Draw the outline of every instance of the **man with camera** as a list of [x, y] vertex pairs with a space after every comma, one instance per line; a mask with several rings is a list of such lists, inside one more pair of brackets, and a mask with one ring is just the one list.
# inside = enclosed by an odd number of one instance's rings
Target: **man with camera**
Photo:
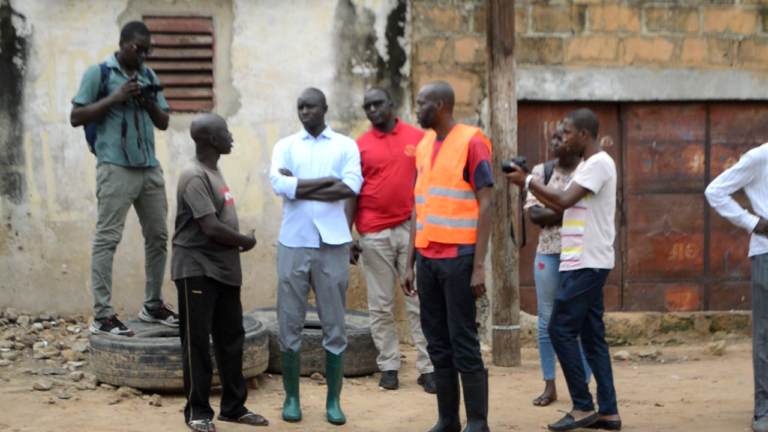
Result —
[[[564, 191], [548, 186], [514, 164], [508, 167], [511, 171], [506, 175], [510, 182], [523, 187], [547, 207], [563, 214], [562, 243], [560, 263], [560, 286], [556, 293], [548, 330], [554, 348], [563, 370], [573, 403], [573, 410], [556, 423], [548, 425], [552, 431], [566, 431], [584, 427], [609, 430], [621, 430], [621, 425], [613, 379], [610, 353], [605, 339], [603, 286], [614, 263], [615, 218], [617, 173], [613, 159], [602, 150], [598, 140], [599, 120], [593, 111], [583, 108], [569, 113], [563, 123], [563, 143], [584, 160], [576, 169], [572, 180]], [[585, 354], [598, 385], [597, 395], [599, 412], [595, 412], [593, 399], [586, 382], [586, 375], [579, 347], [579, 336]]]
[[[425, 85], [418, 94], [416, 112], [420, 126], [429, 130], [416, 148], [415, 206], [412, 214], [408, 257], [405, 277], [402, 284], [405, 296], [419, 296], [423, 332], [428, 342], [427, 349], [435, 369], [439, 419], [432, 432], [456, 432], [461, 431], [459, 377], [460, 373], [464, 392], [468, 432], [488, 432], [488, 373], [481, 356], [476, 319], [476, 300], [486, 294], [484, 264], [490, 235], [493, 200], [493, 177], [490, 163], [491, 143], [478, 128], [456, 123], [453, 117], [454, 93], [449, 84], [439, 81]], [[414, 261], [417, 266], [417, 283], [414, 287]]]
[[[404, 276], [410, 235], [410, 218], [414, 204], [413, 179], [415, 175], [415, 159], [416, 146], [423, 137], [425, 132], [403, 122], [394, 115], [394, 104], [387, 90], [376, 86], [365, 93], [363, 107], [373, 127], [357, 139], [364, 182], [359, 196], [348, 200], [347, 209], [360, 234], [360, 245], [362, 249], [362, 266], [367, 285], [368, 305], [371, 318], [372, 335], [379, 354], [377, 362], [382, 374], [379, 386], [394, 391], [399, 388], [398, 372], [401, 366], [399, 344], [394, 312], [396, 278]], [[418, 352], [416, 367], [420, 374], [417, 382], [429, 393], [435, 393], [434, 370], [427, 352], [427, 343], [421, 328], [419, 300], [414, 297], [405, 297], [405, 306], [413, 340]]]
[[73, 127], [95, 125], [95, 139], [92, 143], [92, 150], [97, 158], [97, 180], [98, 218], [93, 246], [91, 282], [94, 294], [94, 322], [90, 328], [91, 332], [132, 337], [133, 333], [118, 319], [111, 304], [113, 260], [116, 248], [121, 239], [127, 214], [132, 205], [138, 215], [145, 241], [145, 261], [146, 283], [144, 305], [138, 316], [144, 321], [159, 323], [173, 327], [178, 327], [178, 316], [164, 304], [161, 291], [167, 255], [167, 202], [162, 168], [155, 154], [154, 127], [165, 131], [169, 122], [168, 105], [159, 89], [157, 76], [143, 64], [151, 50], [151, 34], [143, 23], [135, 21], [125, 25], [120, 34], [119, 50], [104, 63], [91, 66], [84, 74], [79, 91], [73, 100], [73, 107], [70, 120]]

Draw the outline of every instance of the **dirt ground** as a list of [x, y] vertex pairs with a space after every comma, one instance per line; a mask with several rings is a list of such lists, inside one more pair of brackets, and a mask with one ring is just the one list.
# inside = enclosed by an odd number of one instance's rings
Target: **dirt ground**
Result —
[[[703, 343], [671, 347], [639, 347], [613, 348], [612, 352], [628, 350], [634, 359], [627, 362], [613, 361], [620, 410], [626, 431], [728, 432], [749, 431], [753, 404], [751, 345], [749, 340], [729, 343], [726, 354], [720, 358], [703, 355]], [[94, 391], [69, 389], [72, 399], [62, 400], [57, 397], [61, 389], [44, 392], [31, 390], [37, 377], [18, 373], [20, 367], [30, 365], [16, 364], [11, 368], [0, 370], [0, 406], [3, 414], [0, 418], [0, 431], [186, 431], [182, 413], [184, 399], [182, 395], [164, 394], [162, 407], [153, 407], [139, 397], [113, 405], [108, 404], [116, 391], [100, 387]], [[428, 431], [436, 419], [436, 398], [424, 392], [416, 383], [415, 351], [406, 351], [403, 368], [400, 374], [401, 390], [384, 392], [377, 387], [379, 375], [346, 380], [341, 402], [348, 418], [346, 426], [334, 427], [326, 422], [324, 412], [326, 387], [308, 379], [302, 379], [302, 405], [305, 420], [296, 424], [284, 423], [280, 417], [283, 396], [280, 377], [265, 374], [259, 380], [259, 388], [249, 392], [248, 408], [266, 416], [272, 424], [265, 431]], [[558, 369], [559, 401], [545, 408], [533, 407], [531, 401], [543, 388], [536, 349], [523, 349], [523, 367], [511, 369], [490, 366], [490, 427], [492, 431], [541, 431], [562, 416], [557, 410], [570, 410], [570, 401], [562, 375]], [[217, 422], [217, 431], [249, 431], [250, 427]], [[639, 359], [638, 354], [656, 348], [662, 353], [655, 359]], [[216, 410], [218, 394], [214, 393], [212, 401]]]

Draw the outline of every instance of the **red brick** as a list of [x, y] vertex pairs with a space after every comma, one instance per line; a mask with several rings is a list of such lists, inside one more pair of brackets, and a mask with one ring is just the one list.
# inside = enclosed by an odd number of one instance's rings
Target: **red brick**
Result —
[[631, 37], [623, 41], [623, 55], [622, 64], [627, 65], [655, 63], [665, 63], [671, 60], [675, 47], [674, 43], [665, 38], [659, 37], [655, 38]]
[[589, 6], [587, 13], [589, 17], [590, 26], [590, 30], [594, 32], [604, 31], [609, 32], [621, 31], [626, 32], [640, 32], [641, 28], [640, 18], [641, 16], [639, 7], [612, 5], [600, 5], [598, 6]]
[[563, 47], [563, 39], [551, 37], [521, 37], [516, 39], [515, 44], [515, 57], [518, 64], [547, 65], [558, 65], [563, 63], [563, 58], [564, 54]]
[[432, 25], [432, 29], [436, 31], [462, 31], [462, 17], [458, 8], [454, 8], [446, 9], [434, 8], [426, 11], [427, 16]]
[[727, 66], [732, 64], [733, 60], [733, 55], [734, 43], [732, 40], [711, 38], [710, 39], [698, 38], [688, 38], [683, 41], [681, 56], [681, 62], [687, 66], [697, 66], [720, 65]]
[[768, 41], [757, 39], [746, 39], [739, 42], [738, 46], [737, 63], [750, 66], [764, 66], [768, 65]]
[[431, 40], [417, 42], [416, 47], [416, 53], [415, 62], [420, 63], [436, 63], [440, 61], [441, 55], [446, 45], [447, 41], [444, 39], [435, 39]]
[[583, 31], [585, 22], [585, 8], [581, 6], [533, 6], [533, 27], [535, 32], [550, 33], [564, 33], [574, 31], [580, 32]]
[[480, 39], [472, 37], [464, 37], [455, 41], [455, 46], [454, 57], [457, 62], [464, 63], [472, 63], [485, 61], [485, 51], [486, 43], [485, 39]]
[[567, 40], [566, 59], [567, 62], [612, 61], [618, 58], [619, 41], [618, 37], [605, 35], [596, 35], [594, 36], [588, 36], [572, 38]]

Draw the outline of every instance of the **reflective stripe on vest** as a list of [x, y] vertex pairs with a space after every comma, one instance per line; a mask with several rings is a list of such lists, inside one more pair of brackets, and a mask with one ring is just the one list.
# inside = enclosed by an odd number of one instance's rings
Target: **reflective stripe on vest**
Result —
[[433, 163], [433, 154], [436, 137], [435, 131], [428, 131], [417, 147], [416, 162], [418, 175], [415, 187], [416, 239], [416, 248], [426, 248], [431, 241], [448, 244], [472, 244], [476, 243], [479, 208], [476, 195], [469, 182], [464, 179], [463, 175], [466, 165], [470, 140], [477, 136], [491, 149], [491, 144], [478, 128], [459, 124], [446, 137]]

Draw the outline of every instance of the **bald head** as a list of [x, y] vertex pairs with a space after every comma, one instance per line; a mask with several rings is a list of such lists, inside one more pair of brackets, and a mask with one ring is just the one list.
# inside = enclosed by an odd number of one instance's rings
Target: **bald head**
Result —
[[298, 99], [297, 104], [298, 116], [305, 129], [314, 136], [318, 136], [325, 127], [325, 116], [328, 109], [325, 96], [323, 92], [316, 88], [311, 87], [303, 90]]
[[304, 100], [316, 102], [322, 106], [326, 106], [326, 99], [324, 93], [320, 90], [314, 87], [310, 87], [304, 90], [303, 90], [299, 97], [299, 100]]
[[447, 83], [443, 81], [437, 81], [425, 85], [419, 92], [417, 99], [416, 115], [420, 124], [423, 128], [434, 128], [441, 124], [453, 123], [453, 112], [455, 101], [455, 96], [452, 87]]
[[220, 154], [226, 154], [231, 152], [232, 144], [232, 137], [225, 120], [220, 116], [216, 114], [203, 114], [196, 117], [191, 124], [190, 130], [191, 138], [195, 141], [198, 154], [206, 149], [213, 148]]

